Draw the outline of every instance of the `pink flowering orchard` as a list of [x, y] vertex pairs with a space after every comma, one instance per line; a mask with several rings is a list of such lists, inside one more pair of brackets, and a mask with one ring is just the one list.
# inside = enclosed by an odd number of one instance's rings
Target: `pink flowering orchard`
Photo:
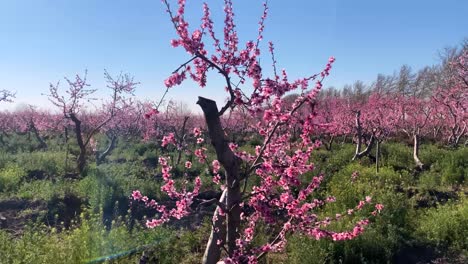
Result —
[[[324, 205], [335, 201], [335, 197], [314, 198], [314, 194], [325, 176], [314, 172], [314, 165], [311, 161], [311, 153], [320, 146], [320, 142], [311, 139], [316, 130], [316, 114], [312, 111], [303, 111], [303, 109], [314, 109], [323, 81], [329, 74], [335, 59], [331, 56], [321, 72], [291, 81], [286, 71], [278, 69], [274, 54], [274, 45], [269, 42], [269, 54], [272, 60], [273, 76], [266, 76], [259, 63], [260, 49], [268, 7], [266, 2], [259, 23], [258, 34], [255, 39], [241, 46], [234, 21], [234, 12], [232, 1], [224, 0], [224, 30], [219, 37], [215, 31], [208, 4], [203, 4], [203, 13], [200, 26], [189, 29], [189, 24], [185, 18], [185, 0], [178, 0], [175, 9], [165, 0], [164, 4], [178, 37], [170, 42], [172, 46], [183, 48], [189, 55], [188, 60], [182, 63], [164, 82], [168, 90], [189, 78], [202, 87], [207, 86], [207, 73], [213, 71], [221, 76], [225, 81], [223, 89], [228, 95], [227, 102], [218, 109], [216, 102], [207, 98], [199, 97], [197, 103], [203, 112], [207, 130], [194, 129], [190, 136], [197, 138], [193, 149], [185, 149], [197, 157], [191, 161], [182, 161], [189, 170], [195, 161], [207, 166], [222, 194], [220, 199], [203, 201], [204, 206], [211, 203], [217, 206], [212, 219], [212, 229], [203, 258], [203, 263], [256, 263], [268, 253], [284, 250], [288, 232], [302, 233], [315, 239], [350, 240], [361, 234], [369, 223], [369, 219], [356, 220], [354, 227], [349, 231], [333, 232], [327, 226], [372, 204], [371, 197], [366, 197], [353, 208], [331, 217], [319, 217], [316, 212]], [[179, 191], [176, 187], [168, 157], [160, 156], [159, 160], [164, 182], [162, 189], [176, 204], [175, 208], [168, 208], [136, 191], [132, 195], [133, 199], [159, 212], [157, 217], [147, 221], [147, 227], [154, 228], [169, 221], [187, 216], [193, 211], [191, 207], [203, 184], [198, 176], [194, 179], [193, 190], [183, 186]], [[250, 115], [254, 121], [250, 128], [263, 140], [253, 152], [243, 151], [238, 142], [233, 142], [226, 137], [222, 117], [228, 113], [237, 110]], [[265, 223], [278, 233], [271, 236], [269, 242], [263, 245], [252, 245], [259, 223]], [[162, 145], [183, 148], [173, 131], [162, 138]], [[206, 141], [212, 145], [216, 154], [216, 160], [208, 160]], [[293, 92], [299, 95], [290, 102], [282, 101], [286, 94]], [[316, 173], [311, 181], [304, 181], [304, 173]], [[375, 205], [374, 216], [382, 209], [383, 205]], [[299, 133], [293, 139], [292, 128]], [[148, 117], [158, 111], [152, 110]]]
[[[132, 93], [138, 83], [134, 82], [133, 78], [128, 75], [120, 75], [116, 78], [111, 77], [106, 70], [105, 75], [107, 86], [111, 91], [111, 98], [107, 103], [102, 104], [106, 115], [93, 115], [86, 112], [84, 104], [88, 101], [93, 100], [92, 96], [96, 91], [96, 89], [92, 89], [86, 78], [86, 72], [84, 77], [76, 75], [74, 80], [65, 78], [68, 88], [66, 91], [67, 96], [62, 95], [59, 89], [59, 83], [50, 85], [48, 98], [55, 106], [59, 108], [64, 118], [73, 124], [73, 128], [80, 151], [76, 161], [77, 165], [77, 169], [80, 173], [84, 171], [86, 163], [87, 148], [93, 140], [93, 136], [98, 132], [118, 114], [120, 109], [125, 105], [125, 96]], [[85, 120], [89, 122], [82, 122]]]
[[449, 68], [452, 73], [445, 81], [445, 87], [441, 87], [437, 89], [432, 97], [432, 101], [438, 109], [438, 114], [433, 122], [434, 122], [440, 126], [435, 127], [438, 132], [441, 130], [448, 143], [454, 146], [458, 146], [462, 137], [467, 134], [468, 127], [468, 51], [465, 50], [457, 59], [449, 63]]

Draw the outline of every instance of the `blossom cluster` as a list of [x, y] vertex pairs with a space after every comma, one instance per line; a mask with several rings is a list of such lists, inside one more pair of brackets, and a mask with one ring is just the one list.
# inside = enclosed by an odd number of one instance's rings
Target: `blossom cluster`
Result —
[[180, 219], [186, 216], [191, 212], [190, 207], [193, 202], [193, 200], [198, 194], [202, 185], [200, 177], [196, 177], [193, 190], [190, 193], [184, 186], [181, 191], [176, 191], [175, 182], [172, 178], [171, 171], [172, 167], [168, 163], [168, 158], [160, 157], [158, 162], [161, 166], [161, 170], [163, 177], [164, 185], [160, 188], [164, 192], [172, 199], [176, 200], [176, 204], [175, 208], [169, 209], [166, 206], [158, 204], [154, 199], [150, 199], [146, 196], [143, 196], [139, 190], [133, 191], [131, 197], [134, 202], [142, 202], [146, 207], [154, 209], [161, 215], [157, 218], [147, 220], [146, 225], [147, 227], [152, 228], [156, 227], [171, 220], [171, 218]]
[[[284, 250], [287, 242], [286, 236], [287, 232], [299, 232], [316, 239], [328, 238], [334, 240], [342, 240], [351, 239], [361, 234], [369, 223], [368, 219], [359, 220], [350, 231], [336, 232], [328, 230], [332, 222], [354, 214], [372, 203], [372, 199], [368, 197], [358, 203], [355, 207], [333, 217], [319, 217], [316, 212], [328, 204], [336, 201], [335, 197], [316, 198], [314, 194], [325, 177], [320, 174], [315, 174], [314, 164], [310, 162], [314, 150], [321, 146], [321, 142], [312, 140], [317, 128], [315, 107], [317, 103], [317, 96], [322, 88], [324, 79], [328, 76], [335, 61], [334, 56], [330, 58], [320, 73], [290, 81], [286, 70], [277, 71], [273, 43], [269, 47], [273, 63], [273, 76], [269, 78], [265, 76], [259, 61], [260, 52], [259, 43], [263, 38], [264, 24], [268, 11], [266, 3], [259, 24], [257, 41], [247, 41], [244, 48], [240, 48], [234, 18], [232, 0], [224, 0], [224, 26], [222, 40], [215, 35], [213, 23], [208, 5], [204, 3], [201, 27], [189, 32], [189, 24], [185, 19], [185, 0], [178, 0], [176, 12], [172, 11], [167, 0], [163, 0], [178, 36], [170, 42], [173, 47], [182, 47], [192, 58], [179, 67], [165, 82], [167, 88], [179, 84], [189, 76], [203, 88], [206, 84], [207, 70], [216, 70], [226, 81], [226, 91], [229, 95], [226, 105], [219, 111], [221, 116], [227, 108], [244, 108], [255, 121], [251, 127], [252, 131], [260, 137], [260, 143], [254, 147], [254, 151], [240, 150], [238, 142], [230, 142], [226, 151], [245, 164], [245, 179], [234, 179], [235, 184], [245, 183], [244, 192], [246, 198], [231, 208], [219, 204], [213, 219], [214, 223], [222, 217], [230, 221], [235, 207], [240, 208], [240, 216], [243, 224], [238, 227], [238, 236], [235, 240], [235, 249], [230, 239], [228, 256], [224, 259], [224, 263], [257, 263], [258, 256], [267, 252]], [[177, 193], [170, 173], [171, 167], [165, 158], [159, 158], [165, 184], [162, 188], [170, 197], [177, 200], [177, 208], [173, 211], [161, 210], [162, 216], [156, 222], [166, 221], [169, 217], [177, 218], [186, 215], [194, 194], [198, 192], [199, 184], [195, 184], [193, 193]], [[218, 152], [218, 160], [208, 161], [207, 148], [202, 146], [205, 142], [199, 129], [195, 128], [192, 133], [196, 139], [193, 154], [199, 163], [212, 167], [206, 171], [213, 176], [213, 181], [229, 195], [234, 186], [228, 184], [229, 178], [225, 176], [225, 184], [221, 184], [221, 167], [226, 165]], [[259, 222], [280, 226], [280, 232], [273, 241], [257, 247], [251, 245]], [[174, 133], [163, 136], [163, 146], [175, 143]], [[205, 35], [212, 39], [214, 50], [211, 54], [206, 47]], [[285, 100], [285, 96], [292, 91], [299, 91], [299, 95], [291, 101]], [[250, 175], [257, 177], [257, 183], [247, 189], [247, 182]], [[221, 237], [215, 241], [218, 247], [224, 247], [226, 239]], [[303, 176], [308, 173], [316, 175], [308, 183]], [[377, 204], [372, 214], [376, 214], [382, 210], [384, 206]], [[242, 85], [251, 84], [250, 90], [242, 89]], [[190, 169], [193, 163], [185, 162], [185, 168]], [[238, 78], [238, 85], [233, 84], [232, 78]]]

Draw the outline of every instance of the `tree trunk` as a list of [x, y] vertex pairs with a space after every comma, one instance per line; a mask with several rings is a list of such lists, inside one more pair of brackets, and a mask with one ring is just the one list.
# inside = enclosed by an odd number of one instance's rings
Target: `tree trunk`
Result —
[[376, 143], [376, 162], [375, 160], [376, 168], [376, 172], [378, 175], [379, 171], [379, 164], [380, 148], [380, 142], [377, 138]]
[[104, 160], [110, 153], [115, 147], [117, 139], [118, 138], [114, 135], [110, 136], [108, 136], [110, 140], [108, 147], [101, 153], [99, 152], [97, 152], [96, 159], [96, 165], [97, 165], [101, 164]]
[[83, 172], [86, 164], [86, 147], [83, 140], [81, 126], [81, 122], [73, 113], [71, 114], [70, 115], [70, 119], [74, 122], [75, 126], [75, 132], [77, 143], [80, 149], [80, 151], [79, 155], [77, 159], [77, 169], [80, 174]]
[[40, 136], [38, 131], [36, 127], [35, 128], [35, 124], [31, 121], [29, 126], [31, 131], [32, 131], [36, 138], [39, 142], [39, 148], [42, 149], [47, 149], [48, 147], [46, 143], [42, 137]]
[[66, 147], [65, 164], [65, 172], [68, 172], [68, 161], [69, 151], [68, 134], [68, 128], [66, 127], [64, 127], [64, 139]]
[[329, 141], [328, 139], [328, 143], [325, 143], [325, 146], [328, 151], [331, 151], [332, 149], [332, 145], [335, 137], [332, 135], [331, 134]]
[[360, 111], [357, 111], [356, 113], [355, 120], [357, 132], [357, 140], [355, 154], [353, 158], [352, 157], [353, 162], [357, 157], [361, 151], [362, 139], [362, 130], [360, 120], [360, 115], [361, 115]]
[[344, 134], [343, 139], [341, 143], [341, 145], [344, 145], [345, 144], [347, 139], [347, 135], [345, 135]]
[[[215, 211], [213, 218], [215, 219], [212, 223], [212, 227], [209, 239], [206, 246], [202, 261], [203, 264], [208, 264], [217, 263], [220, 258], [221, 252], [220, 246], [217, 244], [217, 240], [221, 240], [223, 243], [226, 238], [226, 231], [224, 223], [225, 217], [220, 215], [220, 207], [218, 206]], [[219, 201], [222, 204], [226, 204], [227, 191], [226, 188], [223, 192]]]
[[465, 124], [463, 128], [458, 134], [455, 138], [454, 143], [454, 147], [458, 147], [461, 137], [464, 135], [467, 127]]
[[356, 152], [352, 160], [355, 161], [353, 160], [359, 159], [369, 154], [375, 142], [375, 138], [374, 135], [371, 135], [370, 141], [366, 148], [366, 149], [361, 152]]
[[413, 155], [414, 160], [418, 169], [421, 170], [423, 169], [424, 165], [420, 160], [419, 157], [419, 148], [420, 144], [419, 137], [416, 133], [415, 135], [413, 135], [414, 142]]
[[216, 152], [217, 158], [225, 170], [226, 174], [226, 187], [227, 191], [225, 204], [226, 208], [226, 241], [228, 253], [231, 257], [237, 248], [236, 244], [236, 240], [239, 236], [240, 216], [241, 210], [239, 204], [241, 200], [240, 183], [240, 166], [241, 160], [233, 153], [229, 147], [223, 131], [217, 107], [216, 102], [202, 97], [199, 97], [197, 104], [199, 104], [204, 114], [208, 129], [210, 140]]
[[355, 119], [357, 131], [357, 140], [355, 154], [352, 159], [352, 161], [359, 159], [369, 154], [373, 146], [375, 140], [374, 135], [371, 135], [370, 141], [365, 150], [361, 152], [363, 138], [362, 131], [362, 127], [360, 121], [361, 112], [357, 110]]

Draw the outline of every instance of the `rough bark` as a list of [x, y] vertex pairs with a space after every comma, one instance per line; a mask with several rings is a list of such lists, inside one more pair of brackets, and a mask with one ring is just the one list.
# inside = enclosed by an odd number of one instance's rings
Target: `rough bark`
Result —
[[424, 167], [424, 165], [419, 158], [419, 150], [420, 142], [419, 137], [416, 133], [415, 135], [413, 135], [414, 142], [413, 151], [413, 157], [416, 164], [417, 169], [422, 170]]
[[371, 137], [367, 146], [363, 151], [360, 152], [359, 153], [358, 148], [356, 148], [356, 152], [353, 158], [352, 159], [353, 161], [357, 159], [359, 159], [369, 154], [375, 142], [375, 138], [372, 134]]
[[360, 121], [360, 117], [361, 113], [362, 112], [358, 111], [357, 110], [355, 120], [357, 132], [357, 142], [356, 147], [355, 154], [352, 160], [355, 160], [357, 155], [358, 155], [361, 150], [362, 140], [362, 129]]
[[83, 173], [86, 163], [86, 145], [85, 145], [83, 140], [81, 126], [81, 121], [75, 116], [76, 115], [72, 113], [70, 114], [70, 118], [74, 123], [75, 125], [74, 130], [76, 137], [77, 143], [80, 149], [80, 152], [77, 158], [77, 169], [79, 173]]
[[376, 157], [375, 161], [376, 167], [376, 173], [379, 173], [379, 165], [380, 149], [380, 142], [377, 138], [376, 143]]
[[370, 141], [365, 150], [361, 151], [363, 139], [362, 126], [360, 120], [361, 113], [360, 111], [356, 111], [355, 121], [357, 133], [357, 140], [355, 154], [352, 159], [353, 161], [357, 159], [359, 159], [369, 154], [373, 146], [375, 140], [374, 135], [371, 135]]
[[238, 237], [238, 231], [240, 224], [240, 214], [241, 212], [239, 204], [241, 200], [240, 183], [240, 159], [233, 153], [229, 147], [222, 127], [216, 102], [202, 97], [199, 97], [197, 104], [201, 106], [207, 124], [209, 137], [216, 152], [217, 158], [225, 170], [226, 174], [226, 187], [227, 191], [225, 204], [226, 208], [226, 242], [228, 254], [232, 255], [237, 248], [235, 242]]
[[66, 147], [65, 164], [65, 169], [67, 173], [68, 171], [68, 160], [69, 152], [68, 135], [68, 128], [66, 127], [64, 127], [64, 144]]
[[332, 149], [332, 145], [335, 138], [333, 135], [332, 135], [328, 141], [328, 143], [325, 143], [325, 146], [328, 151], [331, 151]]
[[[221, 248], [217, 244], [217, 240], [225, 240], [226, 236], [226, 230], [224, 225], [225, 217], [220, 215], [220, 209], [218, 205], [214, 213], [214, 219], [217, 219], [212, 222], [212, 228], [209, 239], [206, 246], [202, 261], [203, 264], [208, 264], [217, 263], [220, 258], [221, 254]], [[221, 197], [218, 201], [222, 204], [226, 204], [227, 190], [224, 190]], [[216, 230], [220, 230], [217, 233]]]
[[344, 134], [343, 139], [341, 143], [341, 145], [344, 145], [345, 144], [347, 139], [347, 135], [345, 135]]
[[48, 147], [46, 143], [42, 137], [40, 135], [36, 127], [35, 126], [34, 122], [31, 121], [29, 125], [30, 130], [31, 130], [36, 138], [39, 142], [39, 148], [42, 149], [47, 149]]
[[461, 137], [465, 134], [467, 127], [466, 123], [463, 127], [464, 128], [460, 130], [462, 131], [458, 133], [459, 134], [455, 136], [454, 143], [454, 147], [458, 147]]
[[109, 144], [106, 149], [102, 152], [98, 152], [96, 156], [96, 165], [97, 165], [101, 164], [104, 160], [111, 152], [115, 147], [117, 141], [117, 137], [114, 135], [109, 136], [108, 134], [108, 137], [110, 140]]

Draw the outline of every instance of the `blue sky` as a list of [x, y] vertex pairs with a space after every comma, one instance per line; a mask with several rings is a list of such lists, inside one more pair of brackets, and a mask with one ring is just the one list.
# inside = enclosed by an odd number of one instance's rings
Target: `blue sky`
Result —
[[[48, 84], [87, 70], [90, 83], [101, 90], [97, 96], [104, 96], [106, 92], [103, 77], [104, 68], [115, 74], [123, 71], [131, 74], [141, 83], [136, 93], [139, 98], [158, 99], [164, 91], [163, 80], [189, 56], [181, 49], [173, 49], [169, 43], [175, 34], [160, 0], [98, 0], [53, 1], [41, 0], [0, 0], [0, 89], [16, 90], [18, 96], [13, 104], [0, 104], [0, 109], [13, 109], [19, 104], [26, 103], [49, 107], [46, 97], [40, 95], [48, 92]], [[275, 43], [277, 59], [281, 68], [286, 68], [291, 77], [299, 77], [320, 71], [329, 56], [336, 56], [335, 67], [324, 85], [340, 87], [344, 84], [360, 80], [371, 83], [378, 73], [391, 74], [405, 63], [416, 69], [437, 63], [437, 52], [445, 47], [459, 44], [468, 34], [468, 1], [460, 0], [435, 1], [431, 0], [354, 1], [338, 0], [323, 1], [307, 0], [284, 1], [280, 0], [270, 0], [270, 10], [266, 25], [264, 44], [271, 40]], [[255, 38], [258, 20], [262, 10], [262, 0], [236, 0], [233, 5], [241, 41]], [[200, 95], [223, 101], [224, 95], [222, 82], [215, 78], [203, 90], [190, 81], [171, 90], [169, 97], [187, 102], [195, 110], [196, 96]], [[187, 0], [187, 14], [189, 21], [199, 24], [202, 9], [200, 0]], [[208, 0], [216, 23], [221, 27], [222, 19], [222, 0]]]

